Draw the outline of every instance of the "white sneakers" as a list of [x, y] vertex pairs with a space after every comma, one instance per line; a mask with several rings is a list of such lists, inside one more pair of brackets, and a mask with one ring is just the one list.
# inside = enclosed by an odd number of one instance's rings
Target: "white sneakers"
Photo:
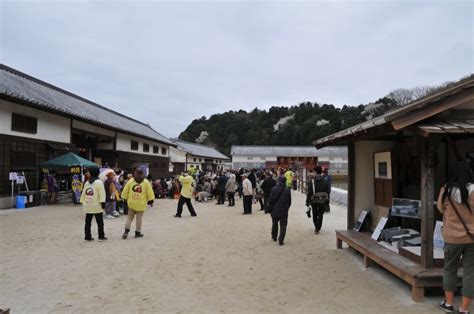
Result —
[[108, 219], [115, 219], [115, 217], [111, 215], [106, 215], [105, 218]]

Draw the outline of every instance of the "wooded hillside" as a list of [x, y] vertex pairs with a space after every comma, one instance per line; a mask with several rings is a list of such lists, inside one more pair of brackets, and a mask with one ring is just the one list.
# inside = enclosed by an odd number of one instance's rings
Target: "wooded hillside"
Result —
[[260, 110], [256, 108], [249, 112], [243, 110], [226, 112], [193, 120], [189, 126], [179, 135], [179, 139], [213, 146], [226, 155], [230, 155], [230, 149], [232, 145], [312, 145], [312, 141], [381, 115], [397, 107], [402, 106], [411, 101], [428, 94], [434, 93], [440, 89], [447, 88], [455, 82], [448, 82], [436, 87], [418, 87], [411, 89], [398, 89], [370, 104], [355, 106], [345, 106], [338, 108], [330, 104], [322, 104], [307, 102], [302, 103], [296, 106], [286, 107], [272, 107], [268, 110]]

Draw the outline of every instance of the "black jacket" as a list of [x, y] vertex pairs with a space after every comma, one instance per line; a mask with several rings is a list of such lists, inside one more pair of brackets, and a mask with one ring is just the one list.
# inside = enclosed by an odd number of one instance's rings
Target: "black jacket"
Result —
[[285, 178], [279, 178], [278, 185], [273, 188], [270, 195], [269, 201], [269, 205], [272, 209], [271, 216], [277, 218], [287, 218], [289, 209], [291, 205], [291, 190], [285, 186]]
[[255, 173], [253, 172], [251, 172], [248, 177], [248, 178], [252, 184], [252, 188], [255, 189], [256, 187], [257, 178]]
[[226, 176], [222, 175], [218, 178], [217, 185], [217, 190], [221, 191], [225, 190], [225, 188], [228, 178]]
[[265, 178], [261, 186], [262, 189], [266, 197], [270, 196], [272, 190], [276, 185], [276, 184], [275, 180], [271, 177], [266, 177], [268, 178]]
[[[321, 175], [317, 175], [314, 179], [314, 189], [316, 193], [319, 192], [325, 192], [329, 194], [330, 192], [330, 185], [328, 181]], [[313, 194], [313, 180], [308, 180], [307, 183], [307, 189], [306, 206], [309, 206], [311, 203], [311, 198]]]

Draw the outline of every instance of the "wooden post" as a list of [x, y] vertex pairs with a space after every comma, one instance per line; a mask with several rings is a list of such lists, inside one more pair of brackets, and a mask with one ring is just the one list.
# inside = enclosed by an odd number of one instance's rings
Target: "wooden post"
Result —
[[352, 140], [348, 146], [348, 173], [349, 177], [348, 186], [348, 195], [347, 218], [347, 230], [353, 229], [355, 222], [355, 195], [356, 191], [355, 186], [355, 144]]
[[431, 137], [427, 138], [420, 137], [419, 140], [420, 155], [421, 161], [421, 265], [427, 269], [432, 268], [433, 264], [433, 246], [434, 212], [434, 156], [438, 145], [435, 145]]

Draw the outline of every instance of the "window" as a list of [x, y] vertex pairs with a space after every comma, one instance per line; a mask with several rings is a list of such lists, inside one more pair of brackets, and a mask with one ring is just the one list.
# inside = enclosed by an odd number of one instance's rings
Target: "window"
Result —
[[137, 141], [133, 141], [132, 139], [131, 144], [131, 150], [137, 151], [139, 146], [139, 145]]
[[253, 160], [253, 157], [247, 157], [247, 160]]
[[159, 147], [157, 146], [153, 146], [153, 152], [154, 154], [158, 154], [159, 152]]
[[264, 157], [260, 157], [260, 160], [265, 161], [267, 159]]
[[193, 158], [193, 160], [195, 163], [197, 159], [195, 158]]
[[164, 147], [161, 148], [161, 153], [162, 155], [166, 155], [167, 153], [167, 149]]
[[37, 132], [37, 120], [36, 118], [23, 115], [14, 113], [12, 113], [12, 125], [11, 127], [12, 131], [16, 131], [26, 133], [36, 134]]
[[149, 152], [150, 148], [149, 144], [143, 144], [143, 152]]
[[199, 162], [202, 162], [202, 160], [203, 159], [199, 158]]

